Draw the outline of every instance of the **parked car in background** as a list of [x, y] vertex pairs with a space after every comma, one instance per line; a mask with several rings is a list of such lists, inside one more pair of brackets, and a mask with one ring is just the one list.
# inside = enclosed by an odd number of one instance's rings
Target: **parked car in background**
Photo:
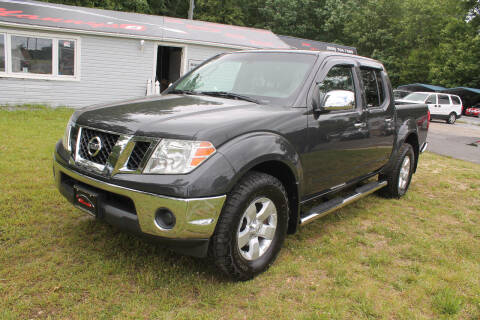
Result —
[[393, 91], [394, 95], [394, 99], [397, 100], [401, 99], [410, 94], [411, 92], [409, 91], [396, 89], [394, 90]]
[[402, 105], [404, 103], [409, 104], [416, 103], [427, 104], [431, 115], [431, 119], [440, 119], [445, 121], [450, 124], [454, 124], [456, 120], [462, 116], [463, 104], [461, 99], [459, 96], [450, 94], [426, 92], [414, 92], [395, 102]]
[[465, 113], [466, 115], [480, 117], [480, 104], [478, 104], [478, 105], [467, 108]]

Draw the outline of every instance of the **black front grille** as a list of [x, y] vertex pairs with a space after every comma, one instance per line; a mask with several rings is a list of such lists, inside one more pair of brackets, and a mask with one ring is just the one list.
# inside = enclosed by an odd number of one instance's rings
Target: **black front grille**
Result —
[[[119, 135], [94, 130], [85, 128], [82, 128], [79, 147], [79, 155], [84, 159], [100, 164], [105, 165], [109, 156], [119, 137]], [[101, 142], [101, 147], [100, 151], [97, 155], [93, 156], [88, 153], [88, 145], [90, 140], [95, 137], [98, 137]]]
[[139, 167], [147, 151], [150, 146], [150, 142], [136, 141], [135, 145], [127, 163], [127, 169], [132, 170], [137, 170]]

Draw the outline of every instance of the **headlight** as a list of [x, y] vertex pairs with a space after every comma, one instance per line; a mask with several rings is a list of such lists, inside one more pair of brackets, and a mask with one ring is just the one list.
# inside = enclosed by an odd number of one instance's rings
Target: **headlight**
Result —
[[67, 124], [62, 141], [63, 146], [66, 150], [71, 151], [70, 137], [71, 135], [71, 129], [73, 125], [73, 123], [70, 118]]
[[210, 142], [200, 141], [191, 141], [179, 140], [163, 139], [152, 154], [143, 172], [143, 173], [164, 174], [182, 174], [190, 172], [197, 167], [215, 153], [216, 149]]

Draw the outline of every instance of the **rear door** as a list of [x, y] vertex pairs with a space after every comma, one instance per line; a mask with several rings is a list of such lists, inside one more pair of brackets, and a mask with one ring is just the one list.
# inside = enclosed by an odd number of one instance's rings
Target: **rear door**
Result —
[[384, 70], [378, 65], [377, 67], [369, 66], [361, 66], [360, 71], [363, 85], [363, 89], [367, 115], [367, 126], [369, 134], [369, 140], [368, 153], [365, 154], [365, 169], [371, 172], [379, 169], [388, 162], [393, 148], [394, 138], [394, 126], [395, 106], [389, 85], [388, 77]]
[[[302, 156], [302, 160], [307, 187], [307, 194], [314, 195], [343, 185], [350, 180], [368, 173], [368, 169], [365, 165], [368, 161], [368, 152], [370, 138], [367, 125], [367, 115], [364, 111], [361, 94], [361, 85], [357, 70], [357, 62], [350, 58], [344, 58], [333, 57], [327, 59], [319, 69], [314, 82], [311, 86], [307, 100], [308, 112], [308, 146], [306, 151]], [[328, 92], [337, 90], [350, 91], [355, 95], [354, 105], [345, 109], [319, 113], [313, 110], [312, 97], [316, 90], [320, 91], [321, 98], [326, 96]]]
[[451, 103], [449, 95], [443, 94], [438, 94], [438, 100], [439, 110], [438, 114], [444, 116], [448, 116], [452, 110], [452, 103]]

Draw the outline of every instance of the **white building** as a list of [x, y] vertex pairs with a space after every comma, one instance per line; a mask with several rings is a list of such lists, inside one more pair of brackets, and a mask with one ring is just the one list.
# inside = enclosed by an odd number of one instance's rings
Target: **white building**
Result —
[[270, 31], [190, 20], [69, 6], [32, 1], [0, 0], [0, 104], [42, 103], [53, 106], [63, 105], [77, 107], [142, 96], [156, 92], [155, 84], [157, 80], [162, 89], [205, 60], [219, 53], [241, 49], [264, 48], [288, 48], [290, 47]]

